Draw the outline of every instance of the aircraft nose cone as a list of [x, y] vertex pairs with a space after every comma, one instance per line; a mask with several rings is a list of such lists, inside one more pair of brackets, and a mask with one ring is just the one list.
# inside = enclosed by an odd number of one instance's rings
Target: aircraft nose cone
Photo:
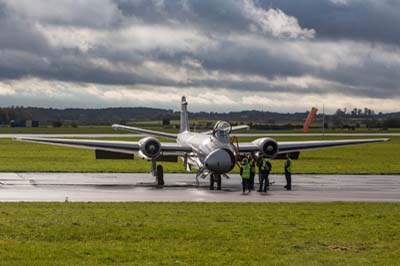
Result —
[[215, 173], [226, 173], [233, 169], [235, 161], [233, 153], [231, 151], [223, 149], [219, 149], [212, 152], [206, 157], [205, 162], [205, 167], [209, 170]]

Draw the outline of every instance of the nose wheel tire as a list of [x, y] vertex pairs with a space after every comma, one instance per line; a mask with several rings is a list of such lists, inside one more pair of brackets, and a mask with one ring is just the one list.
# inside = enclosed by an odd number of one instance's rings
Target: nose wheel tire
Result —
[[156, 175], [157, 185], [161, 187], [164, 186], [165, 182], [164, 184], [164, 177], [163, 166], [161, 165], [157, 165], [156, 170]]

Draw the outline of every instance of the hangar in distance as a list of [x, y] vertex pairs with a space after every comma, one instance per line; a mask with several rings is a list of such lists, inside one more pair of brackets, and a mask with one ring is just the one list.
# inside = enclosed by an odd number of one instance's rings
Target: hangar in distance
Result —
[[[151, 172], [156, 179], [158, 185], [164, 185], [163, 166], [158, 162], [178, 162], [178, 158], [181, 157], [185, 168], [189, 171], [193, 168], [197, 169], [196, 180], [210, 176], [210, 180], [215, 178], [220, 189], [221, 185], [221, 177], [228, 174], [242, 156], [250, 153], [257, 157], [264, 155], [272, 159], [285, 158], [288, 154], [296, 159], [301, 151], [350, 145], [362, 144], [386, 141], [389, 139], [362, 139], [340, 140], [302, 141], [277, 141], [271, 138], [259, 138], [251, 142], [237, 142], [231, 141], [230, 133], [233, 131], [248, 128], [246, 125], [232, 126], [227, 121], [218, 121], [212, 131], [200, 132], [190, 132], [186, 98], [182, 96], [181, 106], [180, 130], [178, 134], [157, 131], [121, 125], [112, 125], [114, 129], [138, 132], [148, 135], [137, 142], [75, 139], [21, 137], [16, 140], [84, 148], [96, 150], [96, 158], [102, 159], [125, 158], [132, 158], [134, 154], [144, 159], [151, 161]], [[176, 142], [160, 142], [156, 137], [172, 139]]]

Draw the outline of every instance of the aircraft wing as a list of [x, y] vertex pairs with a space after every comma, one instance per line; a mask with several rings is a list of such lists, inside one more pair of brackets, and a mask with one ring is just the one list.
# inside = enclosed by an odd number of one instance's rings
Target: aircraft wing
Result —
[[[293, 152], [297, 152], [307, 150], [336, 147], [343, 146], [372, 143], [388, 141], [390, 139], [353, 139], [351, 140], [331, 140], [309, 141], [278, 141], [279, 153], [277, 154], [284, 154]], [[239, 143], [239, 148], [240, 152], [255, 152], [259, 151], [259, 147], [253, 143]]]
[[[126, 141], [118, 141], [96, 140], [74, 139], [41, 138], [25, 137], [20, 137], [15, 140], [23, 141], [40, 143], [72, 147], [83, 148], [97, 150], [101, 150], [120, 153], [133, 154], [137, 153], [140, 149], [138, 142]], [[161, 152], [168, 154], [180, 154], [189, 152], [193, 151], [191, 147], [181, 145], [176, 143], [161, 142]]]

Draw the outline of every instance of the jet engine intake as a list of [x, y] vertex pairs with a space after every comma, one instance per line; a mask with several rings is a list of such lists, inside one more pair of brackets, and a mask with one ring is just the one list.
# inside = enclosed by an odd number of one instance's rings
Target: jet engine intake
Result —
[[158, 158], [161, 154], [161, 143], [156, 139], [152, 137], [147, 137], [142, 139], [138, 141], [139, 147], [139, 156], [143, 158], [143, 159], [147, 159], [149, 160]]
[[254, 141], [252, 142], [259, 147], [260, 154], [261, 153], [265, 155], [269, 158], [274, 158], [278, 155], [279, 151], [278, 143], [273, 139], [269, 138], [261, 138]]
[[227, 173], [233, 169], [235, 165], [235, 157], [232, 151], [231, 151], [227, 149], [217, 149], [210, 153], [205, 159], [204, 163], [206, 168], [212, 172], [215, 173], [220, 174]]

